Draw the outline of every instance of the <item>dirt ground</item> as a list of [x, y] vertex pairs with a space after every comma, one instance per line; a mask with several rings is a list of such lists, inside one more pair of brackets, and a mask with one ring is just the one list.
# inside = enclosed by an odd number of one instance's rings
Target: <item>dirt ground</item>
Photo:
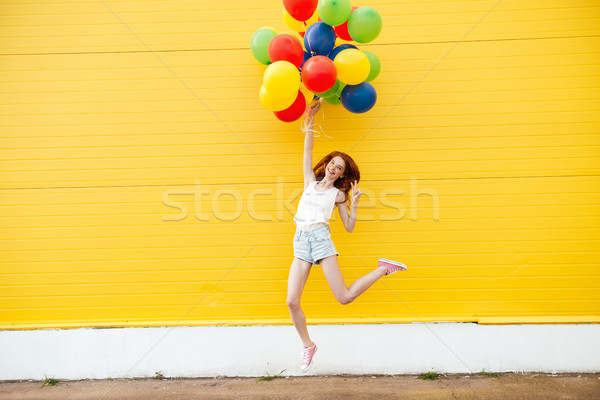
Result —
[[423, 380], [421, 376], [407, 375], [385, 376], [330, 376], [278, 377], [269, 381], [262, 381], [257, 378], [219, 378], [167, 379], [163, 378], [63, 381], [54, 386], [42, 386], [42, 381], [0, 381], [0, 399], [42, 399], [47, 400], [86, 399], [108, 399], [149, 400], [171, 398], [184, 400], [191, 399], [390, 399], [495, 399], [509, 400], [546, 399], [600, 399], [600, 374], [528, 374], [506, 373], [492, 376], [455, 374], [440, 375], [438, 380]]

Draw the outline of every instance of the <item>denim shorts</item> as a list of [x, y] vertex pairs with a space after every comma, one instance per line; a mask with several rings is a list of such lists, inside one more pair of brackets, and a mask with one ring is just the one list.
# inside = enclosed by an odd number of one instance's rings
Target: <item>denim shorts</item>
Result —
[[312, 227], [308, 230], [297, 228], [293, 240], [294, 256], [314, 264], [319, 265], [322, 259], [333, 255], [339, 255], [332, 241], [329, 226], [325, 224], [320, 224], [315, 227]]

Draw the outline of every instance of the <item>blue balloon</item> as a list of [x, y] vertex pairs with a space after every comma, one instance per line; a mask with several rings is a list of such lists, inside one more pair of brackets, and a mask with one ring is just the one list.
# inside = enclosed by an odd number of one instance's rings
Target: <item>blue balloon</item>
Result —
[[336, 47], [328, 54], [328, 58], [330, 58], [333, 62], [335, 58], [341, 51], [351, 48], [357, 49], [357, 47], [351, 44], [343, 44]]
[[301, 70], [304, 64], [311, 56], [308, 52], [304, 51], [303, 52], [304, 58], [301, 66], [300, 69]]
[[335, 46], [336, 35], [333, 27], [330, 26], [321, 21], [319, 21], [310, 25], [306, 31], [304, 37], [304, 44], [307, 51], [312, 55], [320, 55], [327, 56]]
[[368, 82], [365, 81], [357, 85], [346, 85], [341, 93], [341, 100], [344, 107], [349, 111], [355, 113], [363, 113], [370, 110], [376, 104], [377, 95], [374, 87]]

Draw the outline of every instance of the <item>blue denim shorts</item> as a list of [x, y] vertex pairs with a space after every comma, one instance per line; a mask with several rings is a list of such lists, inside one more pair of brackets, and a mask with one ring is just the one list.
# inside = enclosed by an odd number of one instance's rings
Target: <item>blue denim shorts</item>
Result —
[[297, 228], [293, 240], [294, 256], [314, 264], [319, 265], [322, 259], [333, 255], [339, 255], [332, 241], [329, 226], [325, 224], [320, 224], [307, 230], [299, 228]]

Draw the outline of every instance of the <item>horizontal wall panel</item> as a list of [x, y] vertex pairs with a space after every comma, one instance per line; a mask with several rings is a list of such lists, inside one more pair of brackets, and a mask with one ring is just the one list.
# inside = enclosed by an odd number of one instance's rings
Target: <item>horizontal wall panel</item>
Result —
[[[319, 319], [311, 319], [309, 323], [351, 323], [360, 321], [367, 322], [418, 322], [446, 320], [477, 321], [480, 315], [493, 316], [500, 316], [504, 310], [511, 312], [517, 319], [528, 315], [529, 310], [536, 310], [536, 315], [545, 316], [550, 320], [562, 316], [571, 316], [570, 309], [574, 306], [587, 309], [587, 313], [578, 314], [585, 318], [597, 316], [596, 310], [600, 307], [600, 301], [546, 302], [528, 302], [520, 301], [497, 303], [475, 302], [429, 302], [407, 306], [399, 301], [396, 314], [388, 314], [388, 317], [357, 317], [357, 315], [368, 315], [377, 304], [355, 304], [351, 307], [331, 306], [335, 300], [332, 295], [326, 302], [302, 305], [304, 312], [309, 315], [319, 315]], [[269, 315], [268, 319], [254, 317], [272, 311], [271, 306], [237, 305], [235, 313], [216, 305], [199, 305], [190, 311], [191, 306], [181, 306], [167, 307], [163, 306], [130, 308], [70, 309], [61, 310], [63, 318], [54, 320], [52, 324], [39, 324], [38, 327], [48, 326], [75, 327], [81, 325], [81, 313], [87, 311], [86, 326], [148, 326], [148, 320], [152, 324], [167, 326], [174, 325], [205, 325], [209, 319], [214, 324], [240, 325], [234, 321], [243, 321], [244, 324], [283, 323], [289, 324], [289, 312], [285, 306], [281, 306], [279, 313], [275, 316]], [[3, 329], [13, 329], [26, 324], [30, 321], [47, 321], [50, 313], [45, 309], [27, 309], [7, 312], [3, 311], [0, 317], [3, 321], [12, 321], [16, 323], [3, 325]], [[158, 320], [158, 316], [175, 315], [176, 317]], [[285, 303], [285, 296], [281, 295], [281, 302]], [[453, 314], [452, 310], [462, 312], [461, 314]], [[114, 322], [105, 323], [109, 319]], [[284, 318], [277, 318], [278, 314]], [[186, 315], [185, 319], [180, 317]]]
[[[153, 308], [161, 320], [168, 319], [169, 312], [205, 297], [187, 321], [197, 321], [201, 314], [207, 324], [239, 312], [240, 308], [251, 307], [254, 319], [285, 319], [288, 310], [279, 303], [285, 300], [293, 231], [292, 212], [284, 207], [284, 199], [293, 198], [302, 182], [279, 182], [280, 198], [276, 195], [278, 185], [204, 185], [206, 200], [200, 200], [200, 208], [214, 219], [215, 203], [222, 212], [233, 212], [241, 201], [244, 205], [238, 220], [226, 222], [199, 222], [191, 215], [179, 221], [159, 221], [168, 213], [161, 197], [168, 190], [191, 193], [171, 196], [193, 211], [198, 205], [191, 200], [194, 186], [97, 189], [6, 190], [1, 192], [3, 224], [1, 232], [2, 271], [0, 285], [2, 312], [6, 318], [33, 318], [43, 309], [60, 325], [82, 311], [101, 319], [103, 315], [122, 315], [121, 309]], [[411, 313], [398, 305], [398, 297], [418, 314], [441, 313], [448, 319], [461, 319], [466, 310], [492, 310], [491, 317], [516, 309], [508, 303], [519, 302], [522, 314], [541, 313], [593, 314], [599, 300], [600, 277], [597, 261], [599, 256], [600, 180], [596, 177], [498, 179], [417, 181], [417, 187], [411, 190], [410, 182], [397, 182], [391, 196], [389, 182], [365, 181], [361, 190], [372, 196], [362, 201], [359, 216], [372, 213], [373, 219], [358, 222], [355, 233], [346, 233], [336, 212], [332, 221], [332, 230], [347, 284], [374, 268], [379, 255], [402, 260], [410, 267], [399, 280], [380, 281], [357, 301], [352, 311], [334, 312], [320, 310], [318, 314], [327, 318], [349, 318], [377, 304], [378, 312], [407, 318]], [[328, 306], [338, 308], [321, 270], [315, 267], [303, 303], [307, 310]], [[422, 219], [410, 220], [408, 214], [394, 222], [380, 219], [391, 211], [381, 200], [396, 201], [409, 211], [413, 200]], [[252, 201], [254, 211], [275, 218], [282, 212], [283, 221], [254, 221], [248, 212], [249, 196], [261, 190], [270, 194]], [[439, 220], [433, 220], [433, 196], [414, 196], [416, 190], [435, 192], [439, 202]], [[239, 201], [229, 197], [213, 202], [210, 194], [228, 190], [239, 194]], [[87, 306], [72, 307], [74, 299]], [[202, 305], [219, 306], [209, 310]], [[248, 295], [256, 299], [249, 304]]]
[[[2, 188], [20, 188], [151, 185], [189, 182], [198, 177], [209, 183], [250, 183], [260, 177], [289, 179], [297, 176], [303, 138], [296, 124], [282, 124], [261, 106], [256, 95], [264, 68], [254, 61], [248, 51], [203, 52], [204, 63], [197, 65], [194, 53], [178, 52], [163, 54], [167, 68], [158, 59], [142, 53], [37, 56], [27, 64], [23, 56], [11, 56], [1, 69], [3, 107], [0, 122], [5, 127], [0, 172]], [[422, 178], [589, 175], [598, 173], [598, 128], [600, 75], [598, 71], [599, 53], [591, 50], [600, 46], [599, 38], [585, 38], [461, 43], [448, 54], [449, 44], [397, 45], [380, 49], [384, 69], [375, 84], [379, 93], [378, 105], [366, 115], [351, 114], [341, 108], [326, 107], [317, 119], [329, 138], [317, 138], [314, 155], [323, 155], [333, 147], [352, 152], [366, 177], [377, 175], [393, 181], [414, 175]], [[382, 160], [390, 167], [383, 171], [379, 167]]]
[[[92, 2], [83, 0], [54, 3], [40, 0], [23, 2], [11, 1], [2, 3], [3, 24], [0, 28], [0, 52], [4, 54], [56, 53], [123, 52], [248, 48], [251, 35], [262, 26], [271, 26], [280, 31], [292, 33], [282, 20], [282, 1], [271, 0], [255, 4], [238, 1], [216, 3], [207, 0], [193, 1], [126, 1]], [[413, 1], [390, 2], [381, 0], [367, 4], [379, 10], [383, 20], [383, 31], [374, 43], [383, 44], [414, 42], [445, 42], [461, 40], [501, 40], [529, 37], [539, 38], [569, 36], [597, 35], [600, 31], [597, 21], [600, 11], [598, 3], [592, 0], [580, 0], [567, 2], [556, 0], [522, 2], [515, 0], [417, 2]]]

